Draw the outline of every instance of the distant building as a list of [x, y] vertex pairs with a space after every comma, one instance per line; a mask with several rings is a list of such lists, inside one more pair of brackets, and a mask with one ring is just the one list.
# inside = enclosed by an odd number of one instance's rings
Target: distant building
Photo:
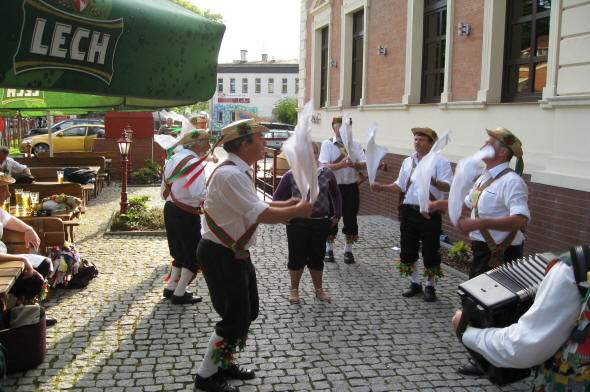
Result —
[[210, 102], [211, 123], [210, 127], [214, 132], [219, 131], [228, 124], [234, 121], [247, 118], [253, 118], [258, 121], [270, 121], [274, 120], [272, 111], [276, 102], [286, 97], [296, 99], [298, 94], [298, 82], [299, 65], [298, 60], [268, 60], [268, 55], [262, 55], [261, 61], [247, 61], [246, 55], [247, 51], [242, 50], [241, 60], [232, 63], [218, 64], [217, 77], [217, 89]]

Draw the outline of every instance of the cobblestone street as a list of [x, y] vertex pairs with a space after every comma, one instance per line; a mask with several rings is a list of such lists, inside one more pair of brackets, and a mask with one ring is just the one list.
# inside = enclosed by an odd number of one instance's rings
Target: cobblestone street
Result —
[[[250, 338], [245, 350], [238, 355], [238, 363], [255, 368], [258, 376], [249, 382], [231, 382], [243, 391], [302, 391], [313, 390], [336, 391], [512, 391], [531, 390], [527, 382], [500, 389], [481, 378], [463, 378], [455, 369], [466, 361], [467, 354], [451, 331], [450, 320], [460, 301], [455, 291], [462, 278], [448, 271], [437, 289], [438, 300], [433, 303], [425, 303], [421, 297], [404, 298], [399, 294], [408, 285], [393, 266], [398, 254], [390, 248], [399, 245], [398, 223], [384, 217], [360, 217], [360, 242], [355, 248], [356, 265], [347, 265], [342, 262], [343, 238], [339, 235], [335, 253], [337, 263], [327, 265], [323, 284], [333, 302], [328, 304], [314, 300], [310, 276], [305, 273], [300, 291], [301, 305], [290, 305], [287, 301], [289, 282], [286, 266], [287, 250], [284, 226], [262, 225], [259, 230], [258, 244], [251, 252], [256, 267], [260, 297], [260, 316], [252, 325], [255, 335]], [[49, 315], [58, 318], [58, 324], [48, 329], [46, 360], [38, 368], [9, 376], [4, 383], [6, 391], [193, 391], [192, 376], [201, 360], [208, 340], [218, 316], [212, 308], [203, 276], [199, 276], [188, 289], [203, 297], [203, 302], [195, 305], [176, 306], [161, 297], [170, 260], [165, 236], [141, 236], [103, 235], [113, 212], [118, 208], [120, 188], [115, 184], [106, 188], [97, 199], [92, 200], [76, 231], [76, 242], [81, 256], [96, 264], [100, 273], [85, 290], [54, 290], [45, 305]], [[131, 188], [129, 196], [150, 195], [154, 204], [160, 205], [157, 187]]]

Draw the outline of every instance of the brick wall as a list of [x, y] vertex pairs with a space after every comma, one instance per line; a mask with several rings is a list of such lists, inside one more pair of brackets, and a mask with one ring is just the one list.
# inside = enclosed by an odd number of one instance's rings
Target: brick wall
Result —
[[[378, 0], [372, 2], [369, 11], [369, 18], [370, 22], [367, 46], [368, 50], [367, 56], [367, 75], [368, 75], [365, 94], [368, 104], [398, 103], [402, 101], [405, 87], [405, 66], [406, 18], [407, 0]], [[387, 46], [387, 55], [377, 55], [377, 46]]]
[[[530, 176], [526, 174], [524, 178], [527, 183], [529, 191], [529, 208], [531, 212], [531, 222], [527, 229], [527, 239], [525, 243], [525, 254], [549, 251], [562, 251], [579, 244], [590, 244], [590, 220], [579, 218], [590, 216], [590, 193], [530, 182]], [[383, 215], [398, 220], [397, 208], [399, 201], [398, 195], [384, 192], [377, 193], [371, 192], [367, 181], [360, 186], [361, 199], [359, 215]], [[388, 164], [388, 172], [378, 172], [376, 181], [391, 183], [397, 178], [404, 156], [388, 153], [384, 159]], [[469, 242], [468, 236], [462, 234], [448, 219], [447, 213], [443, 217], [443, 233], [449, 236], [451, 243], [460, 240]]]
[[[453, 101], [467, 101], [476, 100], [481, 78], [481, 64], [483, 33], [483, 24], [484, 0], [457, 0], [455, 4], [455, 21], [453, 29], [453, 44], [451, 86], [451, 96]], [[471, 30], [469, 36], [457, 36], [457, 26], [458, 22], [470, 24]]]
[[[135, 171], [145, 166], [145, 160], [152, 157], [152, 138], [138, 138], [133, 140], [131, 147], [131, 170]], [[106, 139], [96, 139], [94, 147], [94, 151], [115, 151], [118, 153], [119, 149], [116, 143], [116, 139], [104, 138]], [[111, 161], [112, 179], [121, 179], [121, 163], [120, 154], [118, 154], [118, 158]], [[154, 160], [162, 166], [164, 161], [162, 157], [165, 152], [157, 143], [153, 143], [153, 154]]]

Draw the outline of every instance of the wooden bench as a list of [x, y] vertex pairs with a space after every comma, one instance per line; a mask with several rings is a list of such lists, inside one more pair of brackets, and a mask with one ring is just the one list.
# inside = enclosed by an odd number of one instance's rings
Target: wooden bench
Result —
[[[54, 158], [63, 158], [96, 157], [101, 157], [101, 156], [105, 158], [105, 168], [100, 171], [99, 174], [103, 179], [107, 181], [107, 185], [110, 186], [110, 163], [113, 161], [120, 161], [120, 156], [119, 152], [115, 151], [69, 151], [67, 152], [54, 152]], [[36, 155], [40, 158], [49, 158], [49, 152], [41, 152]]]
[[8, 186], [11, 194], [11, 204], [15, 206], [15, 189], [21, 189], [32, 192], [39, 192], [40, 200], [55, 194], [64, 194], [77, 197], [81, 199], [84, 206], [86, 201], [88, 190], [85, 190], [83, 185], [75, 183], [65, 182], [63, 184], [59, 184], [56, 182], [37, 182], [39, 183], [25, 184], [12, 184]]
[[[35, 181], [42, 182], [55, 182], [57, 178], [57, 171], [65, 169], [62, 167], [29, 167], [30, 170], [33, 177], [35, 177]], [[91, 190], [93, 192], [94, 197], [97, 197], [99, 192], [102, 190], [103, 180], [102, 178], [98, 177], [98, 173], [96, 173], [96, 182], [93, 184], [82, 184], [85, 191], [88, 191], [86, 196], [89, 196]], [[92, 169], [96, 172], [98, 166], [93, 166]], [[89, 202], [85, 199], [85, 203]]]

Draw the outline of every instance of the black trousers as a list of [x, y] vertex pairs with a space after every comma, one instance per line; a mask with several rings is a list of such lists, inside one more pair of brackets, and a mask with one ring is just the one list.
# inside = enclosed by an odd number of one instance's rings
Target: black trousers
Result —
[[197, 257], [202, 269], [203, 274], [208, 287], [213, 307], [222, 319], [216, 325], [215, 331], [217, 335], [230, 340], [246, 337], [251, 323], [259, 315], [259, 301], [255, 269], [249, 257], [243, 260], [235, 259], [233, 250], [209, 240], [204, 239], [199, 242], [197, 253]]
[[310, 269], [322, 271], [324, 268], [325, 244], [332, 222], [329, 218], [323, 219], [313, 219], [295, 218], [290, 221], [286, 228], [287, 233], [289, 257], [288, 266], [288, 270], [301, 270], [306, 266]]
[[170, 201], [166, 201], [164, 208], [164, 218], [169, 248], [173, 261], [172, 266], [180, 268], [188, 268], [192, 273], [197, 273], [199, 266], [196, 255], [198, 244], [201, 238], [201, 224], [200, 215], [192, 214], [182, 210]]
[[[358, 236], [358, 228], [357, 217], [360, 205], [360, 197], [358, 184], [356, 182], [351, 184], [338, 184], [342, 199], [342, 220], [344, 225], [342, 231], [345, 235]], [[329, 235], [336, 236], [338, 232], [338, 225], [336, 225], [329, 230]]]
[[439, 266], [441, 262], [441, 258], [439, 253], [441, 228], [441, 215], [437, 213], [430, 214], [430, 219], [428, 219], [421, 214], [418, 206], [404, 204], [401, 208], [401, 223], [400, 227], [401, 237], [401, 250], [400, 255], [401, 261], [405, 264], [414, 264], [418, 259], [418, 253], [420, 246], [420, 242], [422, 242], [422, 255], [425, 268], [431, 268]]
[[34, 274], [29, 278], [25, 279], [21, 276], [16, 280], [9, 292], [18, 297], [32, 298], [41, 293], [46, 279], [49, 274], [51, 261], [49, 259], [45, 259], [35, 270], [42, 276], [42, 278], [35, 274]]
[[[472, 241], [472, 247], [473, 259], [469, 275], [470, 279], [488, 271], [492, 269], [489, 264], [491, 253], [487, 244], [482, 241]], [[504, 253], [504, 262], [514, 261], [515, 260], [522, 257], [523, 251], [523, 244], [519, 245], [509, 246]]]

